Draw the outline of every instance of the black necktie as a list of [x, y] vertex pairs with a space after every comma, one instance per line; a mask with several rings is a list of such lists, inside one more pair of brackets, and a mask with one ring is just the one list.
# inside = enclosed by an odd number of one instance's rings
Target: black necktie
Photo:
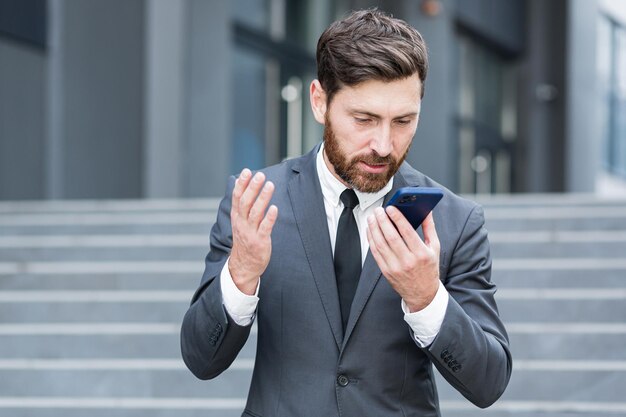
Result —
[[358, 198], [352, 189], [347, 189], [341, 194], [340, 198], [345, 207], [339, 219], [335, 245], [334, 262], [343, 325], [344, 331], [347, 324], [351, 306], [358, 283], [361, 270], [361, 246], [357, 224], [353, 212], [353, 208], [359, 204]]

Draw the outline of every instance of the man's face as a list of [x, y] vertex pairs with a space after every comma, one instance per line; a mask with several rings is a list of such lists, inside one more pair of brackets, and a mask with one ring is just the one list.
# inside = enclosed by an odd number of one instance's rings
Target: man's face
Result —
[[421, 102], [420, 94], [422, 85], [417, 74], [409, 78], [388, 82], [370, 80], [352, 87], [345, 86], [335, 94], [324, 115], [324, 126], [325, 160], [332, 173], [345, 184], [360, 191], [369, 193], [376, 192], [383, 188], [396, 172], [406, 157], [418, 124]]

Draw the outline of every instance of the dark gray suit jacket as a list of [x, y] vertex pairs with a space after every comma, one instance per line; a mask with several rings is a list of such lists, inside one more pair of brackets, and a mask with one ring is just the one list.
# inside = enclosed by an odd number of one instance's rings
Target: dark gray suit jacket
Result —
[[[316, 148], [308, 154], [265, 169], [264, 174], [276, 185], [272, 203], [278, 206], [279, 215], [272, 234], [272, 258], [261, 280], [257, 313], [258, 341], [254, 372], [244, 416], [268, 417], [345, 416], [383, 416], [422, 417], [439, 415], [438, 397], [432, 367], [432, 363], [450, 384], [477, 406], [488, 407], [502, 394], [509, 380], [512, 366], [506, 331], [499, 317], [494, 296], [496, 289], [490, 279], [491, 261], [482, 208], [445, 190], [445, 196], [433, 212], [441, 245], [440, 276], [451, 298], [438, 336], [428, 348], [421, 348], [412, 340], [410, 328], [403, 319], [400, 298], [382, 275], [371, 253], [367, 255], [345, 333], [343, 332], [329, 236], [321, 190], [316, 170]], [[182, 353], [185, 363], [198, 379], [214, 378], [228, 368], [246, 341], [251, 327], [237, 326], [223, 308], [219, 278], [232, 246], [230, 208], [234, 177], [230, 177], [227, 195], [221, 202], [216, 222], [211, 231], [211, 246], [201, 284], [183, 321], [181, 337]], [[387, 199], [401, 186], [441, 186], [404, 163], [394, 179], [394, 187]]]

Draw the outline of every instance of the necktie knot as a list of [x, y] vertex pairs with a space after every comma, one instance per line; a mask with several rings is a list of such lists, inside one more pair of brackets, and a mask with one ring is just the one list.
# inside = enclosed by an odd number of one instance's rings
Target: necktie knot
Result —
[[357, 196], [353, 189], [345, 189], [340, 196], [340, 199], [344, 206], [350, 209], [354, 209], [359, 203], [358, 197]]

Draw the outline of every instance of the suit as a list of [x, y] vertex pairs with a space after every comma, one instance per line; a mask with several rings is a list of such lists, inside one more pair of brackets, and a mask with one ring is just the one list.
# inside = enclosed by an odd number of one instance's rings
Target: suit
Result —
[[[315, 165], [317, 147], [306, 155], [263, 170], [267, 178], [276, 185], [272, 201], [280, 211], [272, 233], [272, 255], [269, 265], [261, 277], [257, 312], [258, 334], [256, 361], [244, 417], [309, 416], [439, 416], [439, 405], [432, 367], [433, 363], [448, 382], [473, 403], [481, 407], [489, 406], [502, 394], [509, 380], [512, 366], [507, 334], [498, 314], [494, 296], [496, 289], [490, 279], [491, 261], [482, 208], [447, 191], [433, 213], [440, 242], [440, 277], [449, 294], [448, 306], [439, 334], [430, 346], [421, 349], [413, 339], [400, 307], [401, 299], [382, 275], [371, 253], [367, 254], [344, 334], [342, 323], [331, 248], [320, 185]], [[230, 178], [225, 198], [221, 202], [216, 223], [211, 230], [211, 245], [201, 283], [184, 318], [181, 333], [181, 348], [184, 361], [196, 376], [203, 379], [213, 378], [228, 368], [247, 339], [251, 326], [237, 326], [223, 308], [219, 279], [231, 248], [230, 208], [234, 177]], [[399, 188], [405, 186], [440, 186], [404, 162], [394, 178], [393, 188], [385, 201]]]

